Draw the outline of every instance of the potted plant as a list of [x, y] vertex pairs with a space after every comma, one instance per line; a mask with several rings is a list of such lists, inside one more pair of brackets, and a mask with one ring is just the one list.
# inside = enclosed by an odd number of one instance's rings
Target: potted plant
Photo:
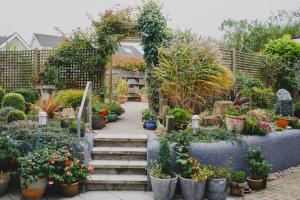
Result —
[[225, 200], [227, 197], [227, 180], [230, 175], [229, 170], [226, 168], [222, 168], [210, 167], [210, 175], [208, 181], [208, 198], [211, 200]]
[[289, 125], [289, 121], [287, 117], [279, 116], [277, 116], [277, 120], [276, 123], [278, 127], [286, 129], [285, 128]]
[[226, 123], [227, 130], [232, 132], [233, 131], [237, 133], [242, 133], [244, 129], [245, 125], [245, 118], [243, 115], [244, 111], [243, 110], [240, 106], [236, 105], [234, 106], [230, 106], [226, 113], [225, 119]]
[[93, 130], [97, 130], [101, 129], [106, 126], [108, 110], [109, 110], [107, 105], [103, 104], [99, 104], [94, 107], [93, 107], [92, 124], [92, 128]]
[[128, 100], [128, 85], [126, 81], [124, 80], [123, 80], [118, 84], [117, 89], [117, 98], [119, 103], [122, 104], [126, 103]]
[[188, 200], [200, 200], [204, 199], [206, 182], [209, 176], [209, 170], [205, 167], [200, 166], [199, 162], [195, 159], [191, 157], [186, 154], [182, 154], [178, 153], [177, 156], [178, 154], [179, 159], [177, 159], [176, 163], [178, 163], [180, 167], [181, 172], [179, 176], [180, 185], [183, 197], [183, 199]]
[[112, 102], [112, 103], [108, 105], [108, 107], [111, 112], [112, 113], [116, 113], [114, 114], [120, 115], [124, 113], [124, 110], [121, 105], [116, 102]]
[[53, 153], [53, 151], [47, 148], [43, 148], [34, 153], [27, 154], [26, 156], [18, 158], [18, 162], [20, 166], [20, 176], [22, 192], [25, 199], [30, 200], [34, 200], [41, 199], [45, 191], [48, 182], [48, 178], [53, 172], [53, 167], [50, 163], [50, 159]]
[[145, 128], [149, 130], [153, 130], [156, 129], [157, 125], [156, 124], [156, 116], [154, 111], [150, 109], [147, 109], [143, 111], [142, 114], [143, 117], [142, 117], [144, 129]]
[[140, 90], [139, 95], [140, 93], [141, 102], [148, 103], [148, 96], [147, 89], [148, 88], [144, 87]]
[[160, 141], [159, 154], [159, 159], [160, 165], [155, 162], [152, 163], [152, 168], [150, 174], [151, 184], [154, 196], [155, 199], [160, 200], [169, 200], [173, 199], [178, 179], [178, 175], [174, 173], [171, 171], [172, 157], [168, 142], [168, 141], [164, 139]]
[[239, 171], [235, 171], [231, 174], [231, 178], [229, 183], [230, 189], [230, 194], [234, 196], [240, 197], [244, 196], [244, 191], [247, 186], [246, 179], [246, 175], [244, 171], [238, 170]]
[[174, 116], [175, 120], [175, 129], [178, 130], [182, 130], [186, 129], [191, 119], [191, 113], [188, 112], [180, 108], [173, 108], [168, 111], [168, 114]]
[[1, 137], [0, 140], [0, 196], [2, 196], [4, 194], [11, 179], [11, 172], [13, 169], [17, 159], [20, 155], [20, 151], [16, 148], [15, 144], [8, 138], [4, 137]]
[[67, 197], [72, 197], [76, 196], [79, 192], [80, 184], [85, 184], [86, 179], [89, 174], [93, 170], [91, 166], [87, 167], [79, 160], [73, 157], [70, 152], [66, 150], [53, 155], [50, 162], [54, 168], [53, 179], [56, 182], [60, 184], [63, 195]]
[[[73, 120], [69, 123], [68, 127], [70, 132], [74, 134], [77, 134], [77, 128], [78, 124], [77, 120]], [[80, 136], [83, 137], [85, 136], [85, 130], [86, 132], [85, 128], [85, 125], [83, 121], [80, 121], [80, 128], [81, 126], [80, 131]]]
[[254, 190], [259, 190], [265, 188], [266, 188], [267, 182], [267, 178], [269, 174], [271, 171], [271, 166], [266, 162], [265, 158], [262, 154], [260, 150], [258, 148], [254, 148], [249, 150], [248, 149], [247, 155], [248, 165], [250, 172], [251, 176], [247, 178], [247, 181], [250, 188]]

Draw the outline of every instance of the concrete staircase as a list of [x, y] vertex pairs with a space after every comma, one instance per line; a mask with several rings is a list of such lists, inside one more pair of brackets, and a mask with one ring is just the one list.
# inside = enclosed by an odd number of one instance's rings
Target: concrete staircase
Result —
[[88, 179], [86, 186], [86, 190], [140, 190], [144, 191], [147, 187], [147, 177], [146, 173], [147, 163], [147, 134], [101, 134], [96, 135], [94, 139], [94, 147], [92, 150], [92, 160], [90, 163], [94, 168], [94, 172]]

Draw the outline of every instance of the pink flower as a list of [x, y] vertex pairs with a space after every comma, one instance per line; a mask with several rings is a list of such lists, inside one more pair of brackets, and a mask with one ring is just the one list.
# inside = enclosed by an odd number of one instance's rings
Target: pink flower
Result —
[[91, 172], [95, 171], [94, 170], [93, 166], [89, 165], [88, 167], [88, 171]]
[[68, 176], [72, 176], [74, 175], [70, 172], [67, 172], [66, 175]]
[[54, 181], [52, 180], [48, 180], [48, 185], [53, 185], [54, 183]]

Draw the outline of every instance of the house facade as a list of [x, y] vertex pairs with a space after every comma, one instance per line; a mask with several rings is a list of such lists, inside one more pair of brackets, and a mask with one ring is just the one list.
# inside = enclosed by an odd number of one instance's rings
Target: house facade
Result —
[[22, 37], [16, 32], [8, 36], [0, 36], [0, 51], [17, 51], [28, 50], [32, 49], [30, 47]]

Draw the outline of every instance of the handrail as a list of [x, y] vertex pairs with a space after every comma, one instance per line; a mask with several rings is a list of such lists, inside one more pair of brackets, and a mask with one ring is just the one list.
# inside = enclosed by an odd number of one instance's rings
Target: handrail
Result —
[[[89, 130], [92, 130], [92, 96], [92, 82], [88, 81], [90, 82], [87, 82], [84, 92], [84, 93], [79, 110], [77, 118], [77, 143], [79, 146], [80, 142], [81, 124], [80, 125], [83, 110], [86, 100], [88, 94], [89, 96], [88, 109], [87, 111], [89, 119]], [[89, 91], [89, 95], [88, 93]]]

